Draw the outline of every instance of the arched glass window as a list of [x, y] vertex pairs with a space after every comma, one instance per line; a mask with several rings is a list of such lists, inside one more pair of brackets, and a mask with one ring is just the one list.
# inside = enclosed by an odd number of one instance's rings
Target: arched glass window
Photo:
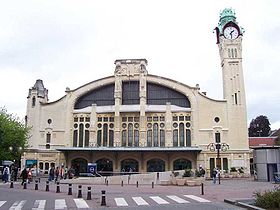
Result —
[[114, 146], [114, 131], [113, 130], [109, 130], [109, 146], [112, 147]]
[[83, 135], [84, 130], [84, 126], [81, 122], [81, 124], [79, 124], [79, 147], [83, 147], [83, 137], [84, 133]]
[[192, 169], [192, 164], [190, 160], [186, 159], [178, 159], [174, 161], [173, 164], [173, 170], [179, 170]]
[[108, 124], [103, 124], [103, 146], [106, 147], [108, 142]]
[[153, 145], [154, 147], [158, 147], [158, 125], [159, 124], [155, 123], [153, 125]]
[[173, 130], [173, 147], [177, 147], [178, 145], [178, 130], [176, 129], [177, 130]]
[[85, 130], [85, 147], [88, 147], [89, 145], [89, 130]]
[[147, 130], [147, 147], [151, 147], [152, 145], [152, 130], [150, 129], [151, 130]]
[[161, 129], [160, 132], [160, 145], [161, 147], [165, 147], [165, 131]]
[[32, 106], [33, 108], [36, 104], [36, 97], [34, 95], [32, 98]]
[[127, 134], [126, 130], [123, 130], [122, 133], [122, 146], [125, 147], [126, 145], [126, 137], [127, 136], [126, 132]]
[[102, 175], [105, 176], [111, 175], [113, 171], [113, 161], [110, 160], [106, 158], [102, 158], [104, 159], [100, 159], [96, 161], [97, 167], [97, 172]]
[[101, 146], [101, 130], [98, 130], [97, 133], [97, 146]]
[[233, 50], [235, 51], [235, 58], [237, 58], [237, 49]]
[[136, 130], [134, 132], [134, 146], [137, 147], [139, 146], [139, 132], [140, 131]]
[[134, 124], [130, 123], [128, 125], [128, 145], [130, 148], [133, 144], [133, 125]]
[[122, 161], [121, 162], [121, 171], [129, 172], [133, 173], [134, 172], [138, 172], [139, 170], [139, 166], [138, 161], [137, 161], [133, 159], [126, 159]]
[[159, 159], [152, 159], [148, 161], [147, 162], [147, 172], [161, 172], [165, 171], [165, 162], [163, 160]]
[[189, 147], [191, 146], [191, 130], [190, 129], [186, 129], [186, 146]]
[[183, 147], [184, 145], [184, 137], [185, 139], [184, 130], [184, 123], [180, 123], [179, 126], [179, 138], [180, 146]]

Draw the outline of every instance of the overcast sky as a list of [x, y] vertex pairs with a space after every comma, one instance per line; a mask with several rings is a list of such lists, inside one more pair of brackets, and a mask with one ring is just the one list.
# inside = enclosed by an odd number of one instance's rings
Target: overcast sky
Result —
[[265, 115], [269, 118], [272, 129], [280, 128], [280, 93], [279, 89], [280, 81], [279, 73], [280, 69], [280, 1], [246, 1], [242, 0], [238, 1], [190, 1], [180, 0], [158, 1], [146, 0], [136, 1], [132, 0], [124, 1], [109, 0], [97, 1], [61, 1], [57, 0], [51, 1], [21, 1], [8, 1], [0, 0], [0, 107], [6, 107], [9, 113], [13, 113], [22, 119], [25, 115], [28, 89], [32, 87], [37, 79], [43, 79], [45, 87], [49, 90], [49, 98], [51, 102], [62, 97], [66, 88], [74, 89], [84, 84], [94, 80], [113, 75], [114, 71], [114, 63], [115, 59], [134, 58], [146, 58], [148, 62], [148, 73], [173, 79], [191, 86], [200, 85], [202, 91], [206, 91], [208, 96], [215, 99], [222, 99], [222, 74], [218, 49], [213, 30], [218, 24], [220, 10], [231, 7], [236, 10], [237, 22], [246, 30], [243, 39], [243, 66], [247, 101], [248, 123], [258, 115]]

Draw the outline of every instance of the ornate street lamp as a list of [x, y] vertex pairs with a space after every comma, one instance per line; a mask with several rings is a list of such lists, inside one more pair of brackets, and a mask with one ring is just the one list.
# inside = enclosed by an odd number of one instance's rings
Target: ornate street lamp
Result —
[[[217, 151], [217, 155], [216, 168], [219, 168], [221, 171], [221, 166], [220, 151], [223, 151], [224, 152], [228, 150], [229, 149], [229, 145], [225, 143], [210, 143], [209, 145], [208, 143], [207, 149], [208, 149], [212, 152]], [[218, 181], [220, 185], [220, 172], [218, 175]]]

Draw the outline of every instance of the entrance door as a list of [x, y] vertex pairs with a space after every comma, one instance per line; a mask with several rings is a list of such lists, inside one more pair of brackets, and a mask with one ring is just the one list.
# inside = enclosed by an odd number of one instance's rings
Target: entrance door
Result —
[[148, 161], [147, 162], [147, 172], [161, 172], [165, 171], [165, 162], [163, 160], [159, 159], [152, 159]]
[[270, 182], [274, 181], [274, 176], [277, 171], [277, 164], [267, 164], [267, 174], [268, 180], [266, 181]]
[[103, 176], [108, 176], [112, 175], [113, 171], [113, 162], [111, 160], [104, 158], [102, 159], [100, 159], [96, 161], [97, 167], [97, 172]]
[[71, 165], [75, 172], [75, 176], [79, 176], [80, 173], [86, 173], [87, 171], [87, 160], [86, 160], [82, 158], [77, 158], [71, 161]]
[[133, 159], [126, 159], [122, 161], [121, 162], [121, 170], [124, 172], [138, 172], [139, 170], [138, 161], [137, 161]]

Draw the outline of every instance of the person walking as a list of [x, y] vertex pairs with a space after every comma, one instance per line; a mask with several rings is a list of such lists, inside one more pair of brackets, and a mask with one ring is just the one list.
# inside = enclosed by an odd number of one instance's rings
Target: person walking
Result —
[[8, 182], [9, 178], [10, 170], [9, 172], [9, 167], [7, 166], [6, 165], [3, 171], [3, 179], [4, 183]]
[[20, 177], [22, 178], [22, 182], [21, 184], [22, 186], [24, 182], [25, 183], [27, 179], [28, 175], [28, 173], [26, 169], [27, 168], [24, 168], [21, 173]]
[[60, 173], [59, 167], [56, 167], [55, 172], [55, 184], [58, 180], [59, 176], [59, 171]]
[[215, 167], [212, 172], [213, 185], [214, 184], [216, 184], [217, 170]]

